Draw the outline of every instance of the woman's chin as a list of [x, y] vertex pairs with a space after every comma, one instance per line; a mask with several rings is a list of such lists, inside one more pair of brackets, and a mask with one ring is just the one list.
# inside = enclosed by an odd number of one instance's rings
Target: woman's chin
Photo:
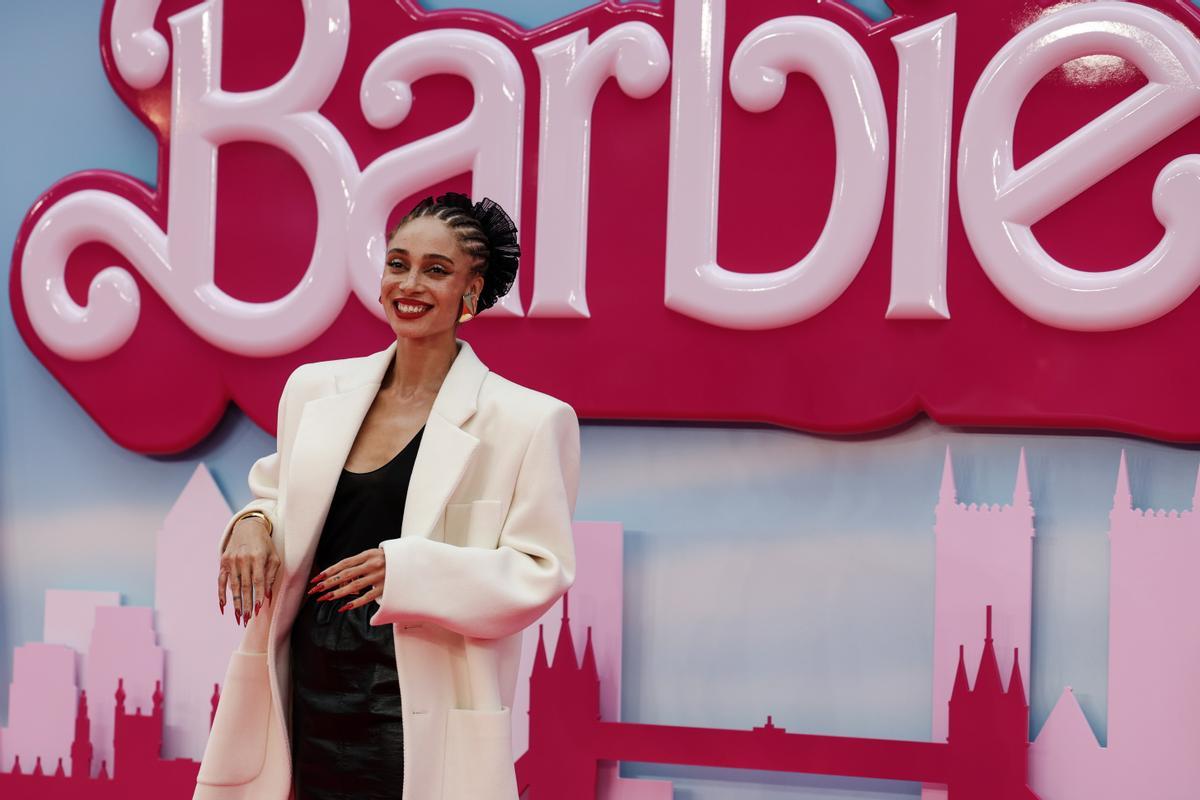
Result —
[[393, 318], [389, 320], [390, 326], [398, 339], [425, 339], [442, 336], [454, 336], [455, 329], [453, 325], [430, 324], [430, 320], [422, 319], [411, 321]]

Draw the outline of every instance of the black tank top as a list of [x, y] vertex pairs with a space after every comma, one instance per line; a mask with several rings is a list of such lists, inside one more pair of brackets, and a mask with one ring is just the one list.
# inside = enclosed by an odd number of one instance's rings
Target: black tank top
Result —
[[[391, 625], [370, 626], [369, 619], [379, 607], [376, 601], [345, 612], [336, 611], [352, 597], [317, 603], [318, 594], [304, 596], [291, 632], [292, 732], [293, 768], [298, 800], [400, 800], [403, 786], [403, 725]], [[390, 462], [371, 472], [355, 473], [342, 469], [319, 540], [310, 577], [340, 560], [375, 547], [383, 540], [400, 536], [408, 486], [424, 426]]]

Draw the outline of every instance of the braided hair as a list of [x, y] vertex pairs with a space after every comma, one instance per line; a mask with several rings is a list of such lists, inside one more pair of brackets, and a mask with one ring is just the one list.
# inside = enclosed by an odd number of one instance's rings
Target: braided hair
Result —
[[484, 275], [484, 284], [475, 307], [476, 314], [492, 306], [509, 291], [515, 279], [520, 254], [516, 226], [500, 205], [486, 197], [474, 205], [469, 197], [461, 193], [447, 192], [434, 199], [431, 195], [424, 198], [387, 233], [387, 242], [409, 221], [423, 217], [434, 217], [446, 224], [464, 252], [475, 261], [471, 272]]

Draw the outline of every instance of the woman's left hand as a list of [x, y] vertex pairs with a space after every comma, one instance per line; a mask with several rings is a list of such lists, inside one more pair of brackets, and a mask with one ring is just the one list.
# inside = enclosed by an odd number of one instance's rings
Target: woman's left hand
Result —
[[364, 593], [337, 609], [340, 613], [363, 605], [382, 596], [385, 578], [385, 555], [382, 548], [373, 548], [337, 562], [316, 575], [312, 580], [313, 586], [307, 593], [326, 592], [317, 598], [318, 602], [335, 600], [353, 594]]

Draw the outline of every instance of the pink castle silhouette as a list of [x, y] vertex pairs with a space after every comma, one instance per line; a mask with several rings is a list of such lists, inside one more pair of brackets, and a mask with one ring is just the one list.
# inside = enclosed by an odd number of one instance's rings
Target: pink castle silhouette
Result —
[[46, 774], [40, 755], [28, 772], [17, 755], [10, 773], [0, 773], [0, 788], [4, 797], [13, 800], [123, 800], [133, 797], [190, 797], [200, 764], [188, 759], [165, 760], [160, 757], [163, 741], [163, 695], [160, 681], [155, 684], [150, 712], [144, 715], [139, 707], [131, 714], [127, 712], [124, 681], [119, 679], [114, 696], [112, 750], [115, 756], [110, 770], [107, 760], [100, 760], [97, 774], [91, 775], [96, 753], [91, 741], [92, 729], [86, 690], [79, 694], [69, 758], [70, 774], [64, 768], [64, 760], [60, 757], [52, 774]]
[[[1066, 688], [1030, 749], [1030, 785], [1045, 800], [1114, 800], [1148, 796], [1160, 800], [1194, 800], [1200, 796], [1200, 702], [1195, 676], [1200, 659], [1200, 630], [1195, 621], [1200, 602], [1200, 583], [1194, 578], [1200, 555], [1200, 486], [1190, 511], [1134, 509], [1130, 492], [1125, 451], [1121, 453], [1110, 521], [1108, 746], [1101, 748], [1070, 688]], [[957, 503], [948, 449], [935, 523], [936, 557], [933, 718], [935, 741], [947, 731], [946, 702], [955, 680], [946, 668], [947, 660], [986, 604], [993, 601], [999, 610], [995, 637], [1000, 653], [1021, 652], [1021, 673], [1029, 676], [1034, 520], [1023, 449], [1019, 459], [1012, 505], [970, 507]], [[943, 788], [925, 787], [924, 800], [946, 796]]]
[[[947, 448], [940, 490], [935, 512], [935, 609], [932, 741], [944, 741], [949, 733], [949, 717], [946, 710], [958, 678], [951, 655], [966, 641], [964, 656], [974, 664], [983, 652], [971, 633], [977, 628], [979, 616], [990, 603], [996, 608], [994, 628], [997, 641], [1003, 644], [998, 655], [1000, 670], [1011, 671], [1018, 665], [1022, 675], [1029, 676], [1034, 521], [1024, 449], [1020, 451], [1012, 504], [970, 505], [958, 502], [949, 447]], [[939, 786], [925, 786], [922, 794], [923, 800], [946, 800], [946, 788]], [[1013, 663], [1014, 653], [1019, 654], [1019, 663]]]
[[1196, 623], [1200, 597], [1200, 481], [1190, 511], [1133, 508], [1124, 450], [1120, 461], [1109, 530], [1110, 560], [1108, 746], [1101, 748], [1069, 686], [1064, 691], [1031, 750], [1031, 769], [1051, 800], [1105, 800], [1140, 796], [1160, 800], [1193, 800], [1200, 796], [1200, 689], [1196, 688], [1200, 665], [1200, 628]]

